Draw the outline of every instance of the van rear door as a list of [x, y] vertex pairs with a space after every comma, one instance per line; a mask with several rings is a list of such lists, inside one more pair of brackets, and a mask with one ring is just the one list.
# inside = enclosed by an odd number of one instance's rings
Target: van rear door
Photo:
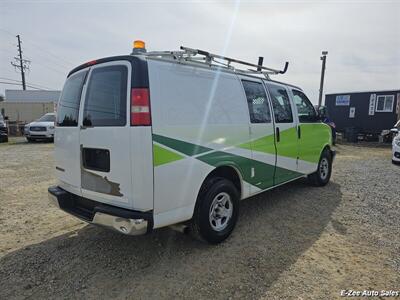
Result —
[[72, 74], [66, 81], [57, 106], [56, 130], [54, 139], [55, 145], [56, 177], [60, 180], [60, 186], [69, 192], [80, 195], [81, 180], [79, 163], [80, 159], [79, 134], [78, 119], [79, 121], [79, 110], [81, 101], [81, 97], [85, 81], [88, 73], [88, 68]]
[[80, 162], [80, 173], [82, 196], [97, 201], [127, 208], [132, 208], [132, 190], [130, 129], [130, 105], [131, 71], [132, 67], [130, 62], [122, 60], [107, 62], [92, 66], [88, 76], [85, 98], [81, 106], [82, 115], [79, 128], [81, 161]]

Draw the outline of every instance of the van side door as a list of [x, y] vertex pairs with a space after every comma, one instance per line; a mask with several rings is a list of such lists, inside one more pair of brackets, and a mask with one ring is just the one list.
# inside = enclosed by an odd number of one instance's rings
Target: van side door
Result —
[[273, 186], [276, 158], [276, 152], [274, 136], [274, 127], [272, 119], [271, 107], [263, 84], [261, 80], [250, 79], [242, 79], [242, 83], [245, 93], [249, 110], [250, 120], [249, 128], [251, 141], [250, 145], [253, 162], [251, 169], [251, 182], [250, 195]]
[[325, 144], [329, 139], [328, 127], [320, 122], [317, 117], [317, 114], [311, 102], [303, 92], [297, 89], [291, 88], [291, 94], [296, 108], [299, 121], [298, 128], [298, 158], [299, 156], [298, 165], [298, 172], [305, 174], [316, 172], [321, 152]]
[[286, 86], [273, 82], [269, 82], [265, 82], [271, 99], [275, 122], [275, 136], [277, 155], [274, 183], [276, 185], [296, 178], [302, 176], [297, 171], [298, 146], [297, 129], [297, 122], [293, 114], [294, 108], [289, 96]]

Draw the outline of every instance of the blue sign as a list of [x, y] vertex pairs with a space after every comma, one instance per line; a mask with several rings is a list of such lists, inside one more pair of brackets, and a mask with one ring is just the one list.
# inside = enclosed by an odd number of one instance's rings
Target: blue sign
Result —
[[336, 106], [349, 106], [350, 104], [350, 95], [340, 95], [336, 96]]

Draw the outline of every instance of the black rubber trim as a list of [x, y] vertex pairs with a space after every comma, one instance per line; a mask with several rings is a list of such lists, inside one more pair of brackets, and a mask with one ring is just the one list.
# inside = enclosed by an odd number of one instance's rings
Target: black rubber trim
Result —
[[86, 68], [103, 63], [108, 62], [123, 60], [129, 61], [132, 65], [131, 88], [149, 88], [148, 69], [147, 65], [147, 61], [142, 57], [131, 55], [123, 55], [121, 56], [117, 56], [102, 58], [95, 60], [95, 63], [91, 62], [82, 64], [70, 71], [67, 77], [71, 76], [74, 73], [85, 68]]
[[144, 219], [148, 221], [147, 232], [145, 233], [150, 233], [152, 230], [154, 225], [153, 216], [153, 211], [142, 212], [118, 207], [102, 203], [82, 197], [76, 195], [66, 191], [61, 188], [57, 186], [53, 186], [48, 188], [48, 192], [56, 197], [59, 205], [62, 210], [75, 216], [87, 222], [91, 222], [96, 212], [99, 212], [119, 217], [130, 219]]

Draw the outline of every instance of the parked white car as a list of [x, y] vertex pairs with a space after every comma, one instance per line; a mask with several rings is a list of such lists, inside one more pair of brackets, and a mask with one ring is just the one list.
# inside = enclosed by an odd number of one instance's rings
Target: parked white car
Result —
[[393, 138], [392, 147], [392, 162], [395, 164], [400, 164], [400, 119], [395, 125], [395, 127], [390, 131], [397, 132], [396, 136]]
[[54, 140], [55, 124], [55, 113], [47, 113], [37, 120], [28, 124], [24, 128], [24, 134], [29, 142], [39, 140]]

